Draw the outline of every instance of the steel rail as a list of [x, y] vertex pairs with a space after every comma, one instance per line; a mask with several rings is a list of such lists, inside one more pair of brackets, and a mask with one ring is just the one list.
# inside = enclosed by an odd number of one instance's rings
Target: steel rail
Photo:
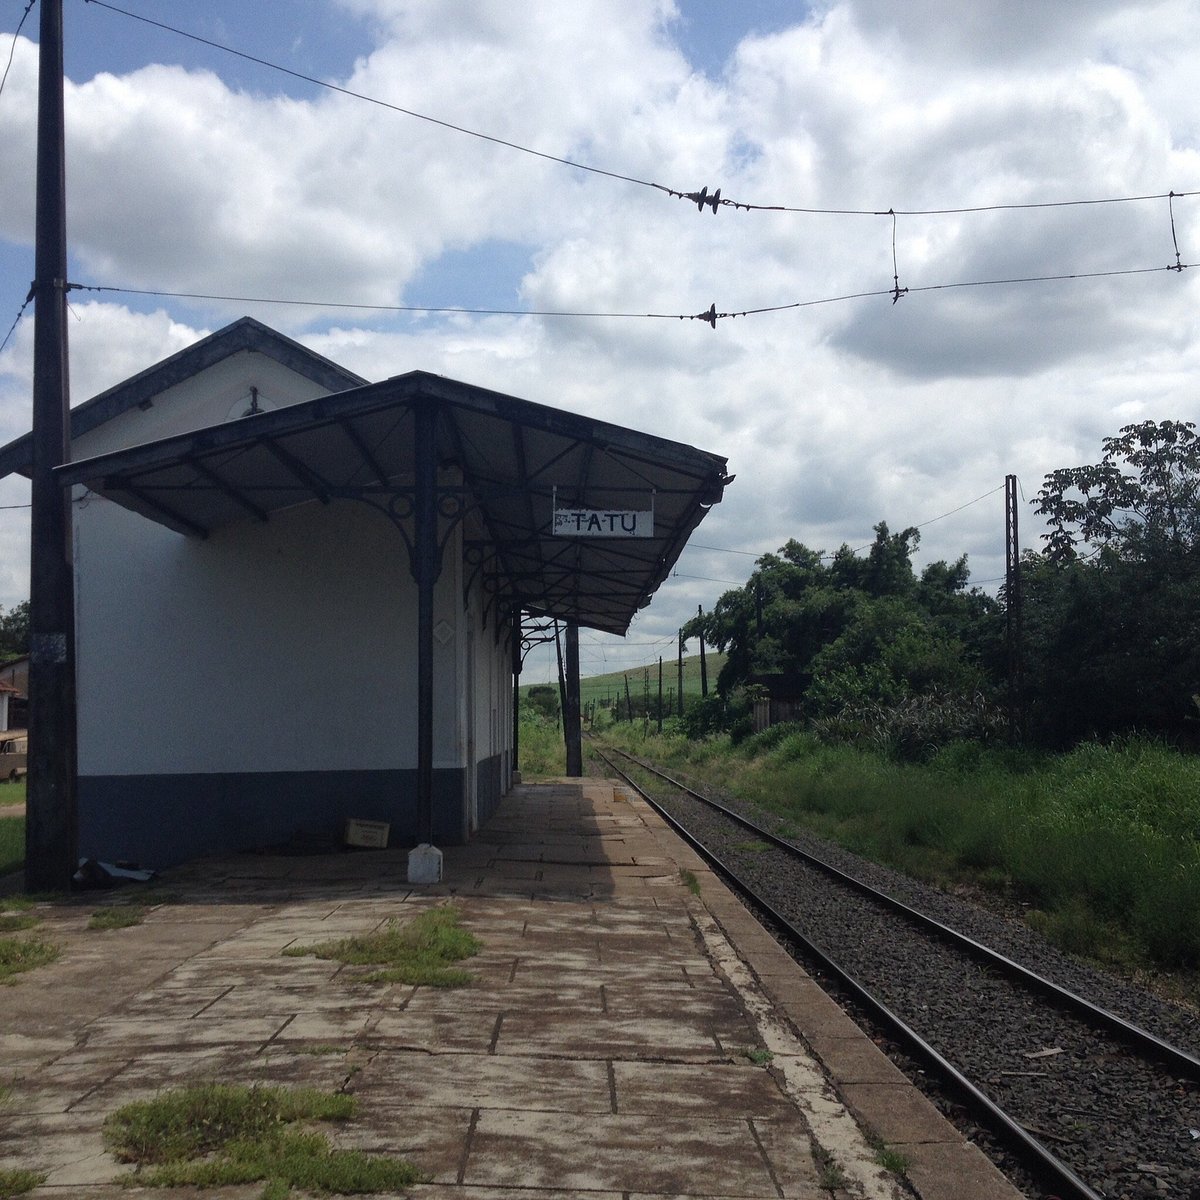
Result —
[[602, 751], [594, 748], [594, 752], [650, 805], [684, 841], [699, 853], [714, 869], [804, 953], [817, 960], [825, 971], [837, 979], [842, 988], [898, 1041], [956, 1091], [979, 1121], [1013, 1147], [1021, 1157], [1052, 1183], [1062, 1200], [1104, 1200], [1087, 1184], [900, 1017], [874, 995], [856, 977], [842, 967], [818, 944], [808, 937], [736, 875], [734, 871], [681, 824]]
[[763, 828], [748, 818], [717, 801], [698, 792], [654, 766], [612, 746], [611, 751], [627, 759], [698, 801], [707, 805], [779, 849], [816, 867], [833, 878], [934, 933], [987, 965], [1045, 995], [1090, 1023], [1115, 1035], [1185, 1078], [1200, 1081], [1200, 1058], [1043, 976], [999, 952], [833, 866], [824, 860]]

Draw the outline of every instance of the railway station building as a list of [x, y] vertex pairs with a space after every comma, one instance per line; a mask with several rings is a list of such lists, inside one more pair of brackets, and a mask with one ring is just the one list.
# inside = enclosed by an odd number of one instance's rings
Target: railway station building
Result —
[[[282, 844], [308, 835], [339, 837], [348, 818], [388, 823], [392, 842], [462, 843], [484, 823], [513, 781], [515, 675], [519, 670], [523, 615], [554, 618], [621, 635], [670, 571], [688, 537], [729, 483], [725, 459], [678, 443], [416, 370], [372, 384], [252, 319], [244, 318], [77, 407], [71, 413], [71, 461], [59, 474], [72, 491], [77, 714], [78, 854], [158, 868], [199, 856]], [[0, 475], [31, 470], [28, 434], [0, 449]]]

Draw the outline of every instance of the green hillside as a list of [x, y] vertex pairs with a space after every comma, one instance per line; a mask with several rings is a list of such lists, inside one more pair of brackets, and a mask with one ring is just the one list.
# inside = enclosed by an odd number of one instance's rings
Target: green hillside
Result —
[[[644, 696], [648, 680], [652, 705], [657, 703], [658, 685], [658, 663], [600, 675], [581, 678], [581, 704], [586, 705], [593, 700], [602, 704], [619, 696], [624, 699], [626, 675], [630, 691], [635, 701]], [[701, 676], [699, 655], [684, 657], [684, 697], [701, 696]], [[678, 682], [677, 658], [663, 661], [663, 682], [664, 704], [668, 695], [674, 697]], [[717, 676], [726, 659], [724, 655], [708, 652], [706, 656], [709, 691], [714, 693]], [[526, 697], [531, 686], [545, 686], [545, 684], [527, 684], [520, 687], [522, 699]]]

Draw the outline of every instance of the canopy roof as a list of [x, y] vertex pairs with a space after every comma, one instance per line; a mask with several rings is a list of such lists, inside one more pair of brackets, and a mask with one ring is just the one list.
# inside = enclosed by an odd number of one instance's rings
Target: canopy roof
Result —
[[[81, 485], [182, 534], [200, 537], [241, 520], [268, 521], [273, 513], [301, 504], [352, 498], [403, 514], [414, 483], [414, 413], [421, 405], [435, 408], [438, 466], [443, 469], [443, 516], [454, 516], [456, 494], [444, 479], [461, 472], [464, 503], [477, 509], [487, 534], [473, 555], [497, 594], [525, 610], [620, 634], [668, 574], [692, 532], [729, 483], [725, 459], [688, 446], [422, 372], [414, 373], [67, 465], [57, 471], [66, 484]], [[558, 508], [654, 511], [654, 536], [617, 539], [555, 536], [552, 523], [556, 496]]]

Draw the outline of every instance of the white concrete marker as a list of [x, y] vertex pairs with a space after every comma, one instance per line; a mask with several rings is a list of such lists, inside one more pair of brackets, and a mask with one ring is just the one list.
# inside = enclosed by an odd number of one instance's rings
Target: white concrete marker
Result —
[[408, 882], [415, 884], [436, 884], [442, 880], [443, 855], [441, 850], [428, 843], [421, 843], [408, 853]]

